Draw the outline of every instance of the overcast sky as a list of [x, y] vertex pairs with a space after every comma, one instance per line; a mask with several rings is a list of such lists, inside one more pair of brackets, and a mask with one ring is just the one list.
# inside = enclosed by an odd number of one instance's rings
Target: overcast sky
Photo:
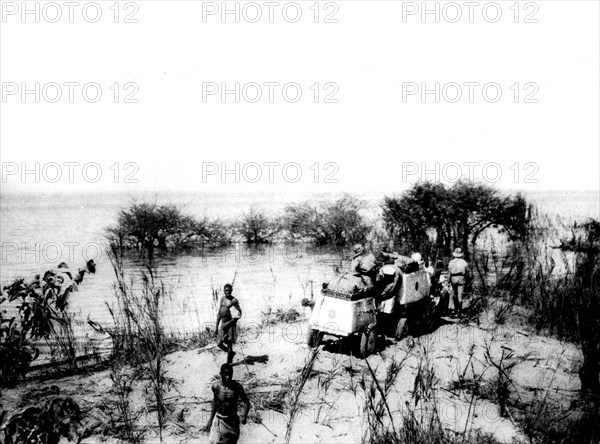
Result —
[[[453, 181], [459, 174], [510, 189], [598, 189], [600, 185], [599, 98], [599, 2], [591, 1], [481, 2], [427, 2], [433, 13], [421, 16], [422, 2], [364, 1], [310, 2], [226, 2], [232, 11], [239, 7], [239, 24], [234, 13], [221, 16], [222, 2], [144, 0], [135, 2], [77, 2], [73, 7], [61, 2], [26, 2], [33, 12], [23, 16], [21, 2], [2, 2], [0, 78], [2, 83], [1, 130], [2, 191], [216, 191], [349, 192], [401, 190], [418, 179]], [[223, 85], [232, 91], [239, 82], [238, 104], [235, 93], [220, 96]], [[235, 172], [222, 177], [223, 166]], [[103, 96], [93, 103], [99, 86]], [[23, 87], [35, 92], [23, 96]], [[23, 176], [23, 167], [35, 172]], [[432, 92], [421, 96], [423, 86]]]

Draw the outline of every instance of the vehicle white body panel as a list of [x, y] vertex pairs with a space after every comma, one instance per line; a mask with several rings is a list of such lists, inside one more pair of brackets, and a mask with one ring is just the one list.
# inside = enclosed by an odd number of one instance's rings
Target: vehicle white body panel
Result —
[[[372, 323], [376, 323], [375, 298], [369, 297], [354, 301], [326, 294], [320, 293], [316, 299], [309, 323], [310, 328], [329, 334], [340, 336], [347, 336], [359, 332]], [[378, 308], [383, 313], [393, 313], [399, 305], [411, 304], [429, 296], [430, 290], [430, 284], [428, 275], [423, 269], [409, 274], [402, 274], [402, 286], [397, 296], [382, 302]]]
[[399, 304], [404, 305], [419, 301], [424, 298], [429, 296], [430, 292], [430, 283], [428, 274], [425, 270], [421, 270], [408, 274], [402, 274], [402, 286], [399, 293]]
[[374, 298], [370, 297], [354, 301], [346, 300], [322, 294], [319, 294], [316, 300], [309, 323], [309, 327], [320, 331], [326, 333], [339, 336], [346, 336], [359, 331], [371, 323], [375, 322], [375, 307]]

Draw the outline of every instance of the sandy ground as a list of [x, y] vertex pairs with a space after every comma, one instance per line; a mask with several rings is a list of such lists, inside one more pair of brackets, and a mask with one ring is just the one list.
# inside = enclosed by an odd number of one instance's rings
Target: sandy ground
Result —
[[[499, 371], [489, 361], [498, 363], [504, 355], [504, 365], [514, 364], [509, 373], [514, 384], [509, 387], [511, 400], [526, 404], [544, 398], [569, 406], [579, 390], [578, 368], [581, 358], [575, 347], [550, 338], [537, 336], [526, 329], [516, 313], [503, 325], [494, 324], [494, 310], [490, 309], [481, 315], [479, 324], [447, 323], [420, 337], [408, 337], [397, 343], [387, 339], [378, 352], [367, 359], [382, 386], [386, 377], [386, 370], [394, 361], [402, 366], [390, 386], [387, 399], [395, 427], [400, 427], [402, 415], [409, 407], [417, 412], [423, 401], [415, 406], [415, 378], [428, 368], [441, 421], [447, 429], [461, 432], [468, 428], [493, 434], [499, 441], [508, 443], [523, 436], [511, 415], [502, 418], [491, 394]], [[305, 318], [295, 323], [270, 325], [248, 333], [241, 338], [236, 348], [234, 378], [245, 386], [252, 403], [248, 424], [241, 428], [240, 443], [282, 443], [291, 417], [287, 409], [279, 413], [277, 406], [292, 398], [299, 373], [313, 352], [305, 343], [307, 323]], [[362, 443], [366, 428], [365, 397], [361, 382], [372, 380], [366, 362], [352, 355], [331, 337], [320, 349], [312, 372], [299, 397], [300, 408], [293, 423], [291, 443]], [[211, 395], [210, 387], [225, 359], [225, 353], [209, 345], [203, 349], [176, 352], [168, 356], [168, 374], [177, 382], [168, 395], [173, 407], [172, 419], [164, 434], [164, 442], [208, 442], [208, 435], [199, 431], [209, 418]], [[3, 390], [1, 401], [3, 408], [14, 411], [27, 393], [54, 385], [58, 386], [62, 395], [72, 396], [85, 411], [87, 423], [108, 423], [111, 413], [104, 404], [112, 384], [107, 370], [93, 373], [43, 382], [30, 381], [12, 389]], [[471, 390], [462, 390], [461, 381], [479, 381], [480, 395], [474, 397]], [[84, 442], [116, 441], [112, 438], [96, 434], [86, 438]], [[137, 408], [143, 405], [143, 394], [140, 388], [131, 395]], [[150, 411], [141, 421], [155, 422], [154, 413]], [[149, 442], [158, 439], [150, 433], [145, 438]]]

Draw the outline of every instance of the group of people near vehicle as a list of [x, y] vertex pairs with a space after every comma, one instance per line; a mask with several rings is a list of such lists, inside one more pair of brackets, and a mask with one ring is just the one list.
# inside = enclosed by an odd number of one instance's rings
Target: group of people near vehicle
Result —
[[[469, 266], [460, 247], [456, 248], [447, 268], [447, 280], [441, 269], [437, 270], [424, 261], [419, 253], [415, 253], [408, 257], [382, 249], [376, 256], [366, 250], [363, 244], [356, 244], [353, 249], [354, 255], [350, 266], [351, 272], [361, 277], [367, 289], [374, 289], [378, 295], [379, 302], [393, 301], [400, 287], [402, 272], [409, 273], [422, 269], [427, 272], [431, 284], [437, 288], [442, 298], [448, 298], [450, 292], [446, 284], [450, 284], [453, 295], [453, 314], [460, 316], [462, 308], [462, 299], [465, 286], [469, 278]], [[210, 433], [210, 443], [236, 443], [240, 433], [240, 424], [246, 424], [250, 403], [247, 395], [241, 384], [233, 379], [233, 359], [236, 353], [232, 350], [237, 338], [237, 323], [243, 314], [238, 299], [233, 296], [233, 285], [227, 284], [223, 287], [224, 295], [220, 301], [217, 315], [215, 333], [218, 347], [227, 353], [227, 359], [220, 369], [220, 380], [212, 384], [213, 400], [210, 418], [203, 430]], [[241, 422], [237, 412], [238, 401], [243, 401], [244, 407]]]
[[409, 273], [420, 270], [427, 272], [432, 292], [442, 297], [445, 304], [449, 306], [449, 302], [453, 302], [450, 315], [460, 317], [462, 312], [464, 289], [470, 277], [470, 271], [468, 263], [464, 258], [464, 254], [461, 248], [456, 248], [448, 265], [446, 274], [443, 270], [443, 263], [439, 263], [440, 267], [436, 270], [427, 262], [423, 260], [420, 253], [413, 253], [410, 257], [387, 251], [385, 247], [377, 253], [377, 257], [366, 250], [363, 244], [356, 244], [353, 249], [354, 255], [350, 267], [350, 271], [361, 278], [368, 289], [374, 289], [380, 303], [384, 304], [396, 296], [400, 288], [402, 272]]
[[[237, 443], [240, 431], [240, 423], [246, 424], [250, 403], [245, 390], [239, 382], [233, 380], [233, 368], [232, 364], [235, 354], [233, 346], [237, 339], [237, 323], [243, 314], [238, 299], [233, 296], [233, 285], [227, 284], [223, 287], [224, 295], [220, 301], [216, 322], [215, 334], [218, 348], [227, 353], [227, 359], [220, 369], [220, 380], [212, 384], [213, 400], [211, 414], [204, 430], [210, 433], [210, 443]], [[353, 249], [354, 255], [350, 266], [352, 273], [362, 279], [367, 289], [375, 289], [379, 302], [393, 301], [400, 287], [402, 273], [409, 273], [422, 269], [427, 272], [431, 283], [445, 284], [445, 276], [438, 274], [416, 252], [409, 257], [381, 249], [376, 257], [365, 249], [364, 244], [356, 244]], [[85, 273], [96, 273], [95, 261], [91, 260], [74, 275], [65, 262], [60, 263], [56, 270], [47, 270], [41, 279], [39, 275], [28, 285], [22, 279], [15, 281], [12, 285], [3, 287], [11, 301], [19, 297], [26, 299], [31, 292], [40, 293], [43, 300], [53, 300], [57, 309], [64, 310], [69, 293], [77, 288]], [[462, 249], [456, 248], [453, 254], [453, 258], [448, 265], [448, 274], [453, 293], [454, 310], [460, 316], [465, 285], [469, 277], [469, 265], [463, 258]], [[237, 405], [240, 400], [244, 403], [244, 408], [241, 422], [237, 413]]]

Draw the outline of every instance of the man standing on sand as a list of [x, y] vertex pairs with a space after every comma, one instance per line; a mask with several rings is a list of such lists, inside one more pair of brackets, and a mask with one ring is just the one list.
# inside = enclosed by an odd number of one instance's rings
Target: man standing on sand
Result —
[[230, 365], [233, 361], [234, 353], [232, 346], [237, 340], [237, 321], [243, 315], [237, 299], [232, 296], [232, 285], [227, 283], [224, 287], [224, 295], [221, 299], [219, 309], [217, 315], [215, 336], [217, 336], [217, 346], [222, 350], [228, 353], [227, 362]]
[[462, 313], [462, 299], [464, 291], [464, 287], [467, 281], [467, 278], [470, 272], [468, 263], [463, 258], [464, 255], [461, 248], [456, 248], [453, 253], [453, 258], [449, 263], [448, 268], [450, 283], [453, 290], [453, 305], [455, 313], [459, 318]]
[[220, 371], [221, 381], [213, 383], [212, 389], [214, 396], [210, 418], [203, 431], [208, 432], [210, 429], [210, 440], [211, 444], [236, 444], [238, 440], [240, 432], [240, 421], [237, 413], [238, 401], [241, 400], [244, 404], [244, 408], [241, 423], [246, 424], [250, 403], [244, 389], [241, 384], [236, 381], [232, 380], [233, 372], [233, 367], [229, 364], [222, 364]]

